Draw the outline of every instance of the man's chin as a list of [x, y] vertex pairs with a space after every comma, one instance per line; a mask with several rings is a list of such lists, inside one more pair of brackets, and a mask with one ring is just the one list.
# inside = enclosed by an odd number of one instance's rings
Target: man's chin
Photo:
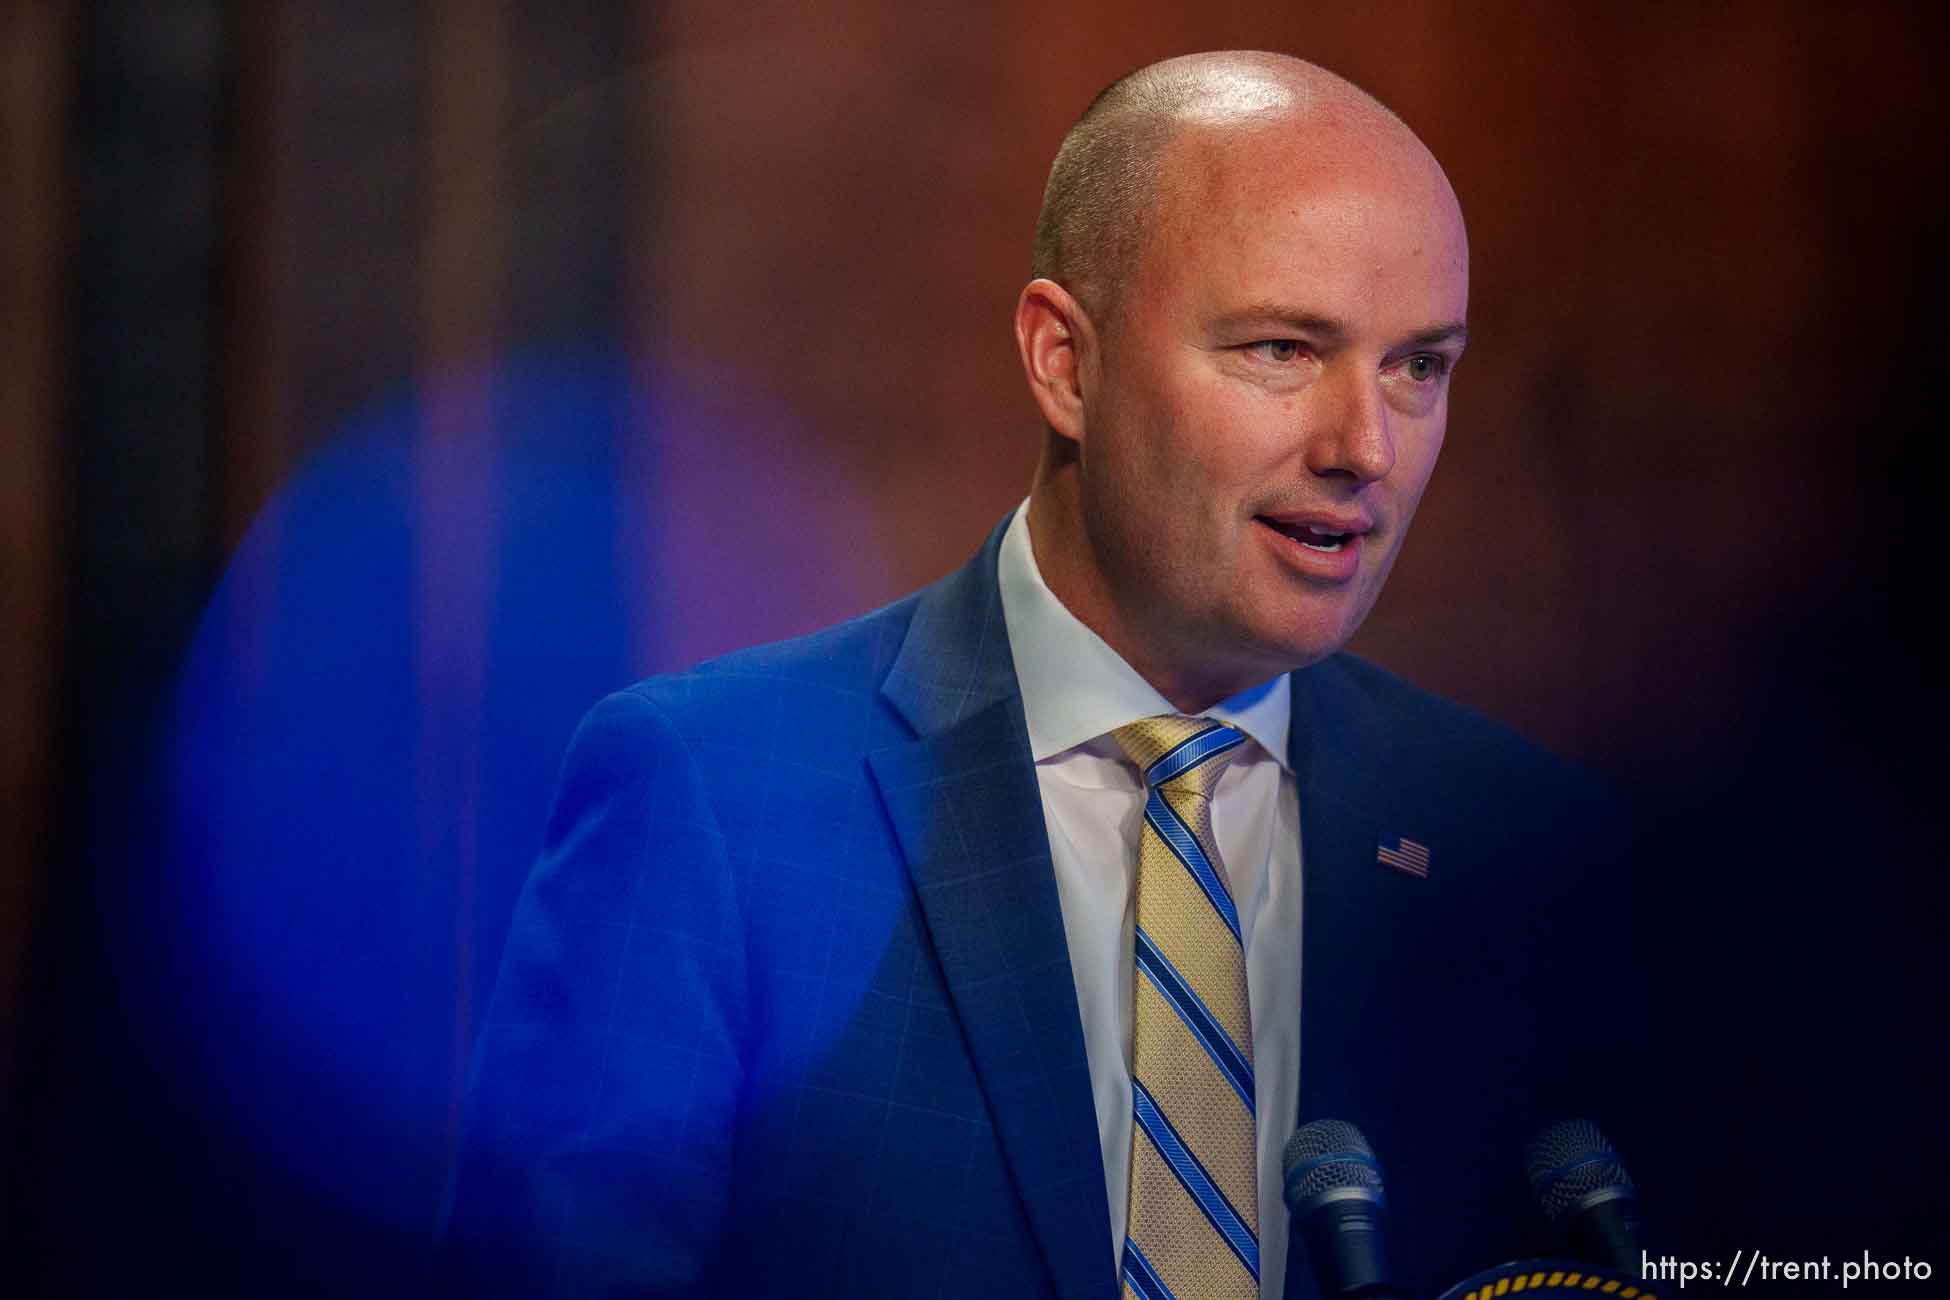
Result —
[[1299, 671], [1312, 667], [1339, 652], [1345, 643], [1344, 639], [1318, 643], [1310, 642], [1306, 644], [1287, 647], [1282, 657], [1285, 665], [1279, 672]]
[[1295, 635], [1289, 630], [1285, 635], [1257, 638], [1259, 652], [1253, 656], [1250, 666], [1243, 667], [1237, 675], [1244, 690], [1289, 672], [1303, 670], [1324, 661], [1342, 649], [1347, 639], [1337, 627]]
[[1310, 667], [1343, 650], [1361, 621], [1355, 611], [1341, 601], [1323, 602], [1328, 608], [1309, 607], [1277, 629], [1268, 629], [1261, 641], [1267, 648], [1266, 660], [1283, 665], [1278, 671], [1292, 671]]

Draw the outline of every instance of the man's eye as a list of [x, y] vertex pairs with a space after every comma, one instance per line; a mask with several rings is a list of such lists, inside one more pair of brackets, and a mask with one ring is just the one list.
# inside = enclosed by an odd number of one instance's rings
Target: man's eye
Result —
[[1287, 339], [1262, 340], [1249, 346], [1267, 360], [1284, 363], [1296, 360], [1300, 353], [1300, 345], [1297, 340]]
[[1442, 357], [1431, 354], [1418, 354], [1408, 358], [1406, 362], [1406, 372], [1409, 378], [1418, 383], [1430, 382], [1441, 377], [1447, 367]]

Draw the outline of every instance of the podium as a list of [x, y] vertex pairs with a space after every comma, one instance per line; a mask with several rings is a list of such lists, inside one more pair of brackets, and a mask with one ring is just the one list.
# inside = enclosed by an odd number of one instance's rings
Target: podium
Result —
[[[1506, 1262], [1476, 1274], [1442, 1292], [1438, 1300], [1500, 1300], [1508, 1296], [1604, 1298], [1614, 1300], [1672, 1300], [1678, 1293], [1675, 1287], [1662, 1291], [1659, 1283], [1632, 1280], [1605, 1268], [1567, 1259], [1541, 1258]], [[1688, 1300], [1717, 1294], [1689, 1285], [1686, 1292]]]

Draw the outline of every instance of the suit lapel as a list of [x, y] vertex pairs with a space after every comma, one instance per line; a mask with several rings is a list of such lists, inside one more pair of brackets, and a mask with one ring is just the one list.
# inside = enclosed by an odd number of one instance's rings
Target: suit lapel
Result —
[[1394, 1077], [1391, 1058], [1398, 1035], [1410, 1029], [1394, 1021], [1405, 987], [1419, 978], [1418, 934], [1429, 921], [1438, 884], [1387, 868], [1376, 859], [1380, 843], [1401, 836], [1434, 838], [1434, 828], [1402, 823], [1415, 782], [1394, 755], [1387, 719], [1366, 709], [1334, 660], [1294, 674], [1290, 755], [1298, 786], [1302, 842], [1302, 995], [1299, 1121], [1333, 1116], [1358, 1124], [1383, 1101], [1384, 1082]]
[[1043, 813], [995, 579], [1000, 527], [970, 565], [923, 594], [883, 692], [917, 734], [915, 740], [874, 751], [868, 760], [897, 835], [1005, 1157], [1059, 1296], [1111, 1295], [1116, 1287], [1097, 1127], [1074, 985]]

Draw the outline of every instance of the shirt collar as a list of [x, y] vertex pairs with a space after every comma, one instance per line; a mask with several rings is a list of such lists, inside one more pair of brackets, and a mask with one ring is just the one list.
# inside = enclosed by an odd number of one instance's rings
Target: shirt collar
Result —
[[[1034, 556], [1027, 523], [1029, 502], [1025, 500], [1014, 514], [999, 548], [998, 581], [1002, 609], [1022, 698], [1033, 758], [1037, 763], [1087, 743], [1127, 723], [1178, 711], [1112, 648], [1071, 613], [1045, 584]], [[1203, 714], [1237, 726], [1285, 768], [1288, 764], [1287, 744], [1290, 722], [1290, 684], [1287, 674], [1282, 674], [1204, 710]]]

